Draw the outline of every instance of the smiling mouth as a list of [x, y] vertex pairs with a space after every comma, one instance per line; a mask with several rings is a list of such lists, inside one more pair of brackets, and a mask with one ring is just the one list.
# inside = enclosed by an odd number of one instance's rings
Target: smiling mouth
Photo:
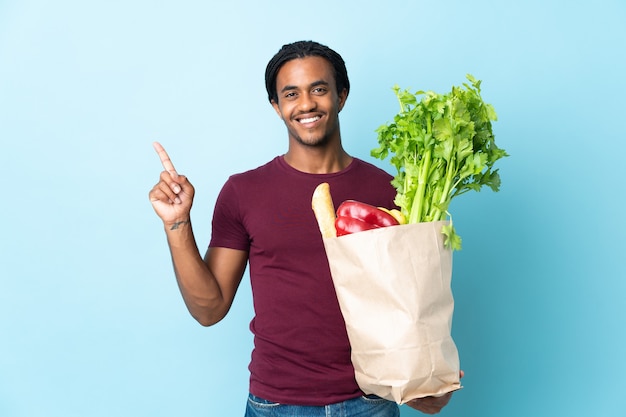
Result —
[[308, 124], [313, 123], [321, 119], [321, 117], [319, 116], [313, 116], [315, 117], [303, 118], [298, 120], [299, 123], [304, 124]]

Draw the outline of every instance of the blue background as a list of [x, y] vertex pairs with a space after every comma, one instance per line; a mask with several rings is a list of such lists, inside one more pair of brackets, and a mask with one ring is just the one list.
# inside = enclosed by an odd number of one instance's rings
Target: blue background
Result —
[[[483, 99], [493, 104], [500, 118], [494, 127], [498, 144], [512, 155], [501, 163], [502, 191], [463, 195], [451, 207], [465, 249], [455, 254], [453, 282], [456, 304], [453, 332], [466, 375], [462, 389], [441, 416], [626, 416], [626, 334], [623, 194], [625, 173], [626, 7], [624, 0], [499, 2], [495, 1], [362, 1], [272, 2], [0, 0], [0, 179], [3, 198], [0, 257], [0, 417], [137, 416], [242, 416], [246, 395], [251, 338], [247, 327], [252, 314], [249, 284], [244, 282], [227, 319], [210, 329], [201, 328], [187, 313], [174, 280], [162, 227], [146, 198], [162, 167], [150, 144], [157, 139], [167, 148], [179, 171], [188, 175], [198, 190], [193, 215], [198, 243], [203, 252], [210, 237], [210, 220], [216, 196], [227, 175], [260, 165], [287, 148], [285, 128], [265, 99], [264, 66], [283, 43], [311, 38], [337, 49], [346, 61], [353, 88], [341, 117], [344, 145], [354, 155], [371, 161], [368, 151], [376, 145], [374, 130], [398, 111], [392, 85], [445, 92], [471, 74], [483, 80]], [[403, 406], [403, 417], [420, 414]]]

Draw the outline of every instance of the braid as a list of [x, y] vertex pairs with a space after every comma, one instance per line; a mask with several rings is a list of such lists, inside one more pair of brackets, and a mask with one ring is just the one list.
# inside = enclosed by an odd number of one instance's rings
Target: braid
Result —
[[276, 80], [278, 72], [283, 64], [291, 60], [311, 56], [316, 56], [324, 58], [332, 65], [336, 84], [337, 91], [340, 92], [345, 89], [349, 93], [350, 86], [345, 63], [341, 56], [338, 53], [326, 46], [313, 41], [300, 41], [284, 45], [269, 62], [266, 68], [265, 77], [265, 83], [269, 101], [278, 101], [276, 86]]

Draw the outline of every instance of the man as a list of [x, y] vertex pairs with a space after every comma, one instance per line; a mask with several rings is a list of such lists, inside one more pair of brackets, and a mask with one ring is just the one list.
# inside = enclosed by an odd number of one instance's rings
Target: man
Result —
[[[270, 103], [285, 124], [288, 134], [288, 151], [260, 167], [230, 177], [220, 192], [215, 207], [211, 240], [204, 258], [199, 254], [189, 218], [195, 189], [185, 177], [178, 174], [164, 149], [158, 144], [154, 144], [165, 169], [148, 197], [164, 224], [176, 276], [184, 301], [192, 316], [202, 325], [209, 326], [221, 320], [227, 314], [249, 261], [255, 312], [250, 328], [254, 335], [254, 348], [250, 365], [250, 393], [245, 416], [399, 416], [399, 409], [395, 403], [375, 397], [365, 397], [357, 385], [350, 359], [350, 346], [332, 282], [322, 240], [311, 206], [311, 198], [315, 187], [322, 182], [329, 182], [335, 206], [348, 198], [379, 206], [392, 207], [395, 194], [389, 174], [348, 154], [342, 146], [339, 122], [339, 114], [346, 102], [350, 87], [344, 61], [338, 53], [319, 43], [307, 41], [285, 45], [269, 62], [266, 69], [266, 86]], [[427, 413], [438, 413], [451, 396], [414, 400], [408, 405]]]

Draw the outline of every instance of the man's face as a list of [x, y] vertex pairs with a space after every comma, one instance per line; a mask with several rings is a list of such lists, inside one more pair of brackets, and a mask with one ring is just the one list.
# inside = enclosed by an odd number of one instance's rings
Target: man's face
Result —
[[287, 127], [290, 139], [307, 146], [322, 146], [331, 141], [339, 139], [339, 123], [338, 114], [344, 104], [347, 97], [346, 89], [338, 94], [332, 66], [326, 59], [314, 56], [296, 59], [286, 62], [280, 69], [277, 75], [276, 83], [278, 102], [272, 101], [272, 105]]

